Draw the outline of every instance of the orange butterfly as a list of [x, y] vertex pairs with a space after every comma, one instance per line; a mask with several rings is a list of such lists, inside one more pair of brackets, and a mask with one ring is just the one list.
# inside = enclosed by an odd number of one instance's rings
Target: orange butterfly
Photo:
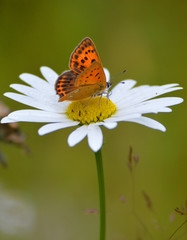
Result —
[[106, 82], [106, 79], [102, 64], [93, 41], [89, 38], [82, 39], [82, 41], [73, 52], [70, 58], [69, 66], [71, 70], [63, 72], [58, 78], [55, 84], [55, 88], [56, 92], [60, 97], [59, 101], [69, 100], [70, 101], [75, 101], [99, 95], [102, 95], [103, 91], [107, 88], [109, 88], [109, 83]]

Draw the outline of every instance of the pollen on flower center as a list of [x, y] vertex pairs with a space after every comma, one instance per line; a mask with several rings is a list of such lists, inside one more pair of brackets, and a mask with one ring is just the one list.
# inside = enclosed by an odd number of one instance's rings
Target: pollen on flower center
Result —
[[86, 99], [81, 101], [77, 101], [73, 102], [68, 106], [66, 114], [67, 114], [68, 118], [74, 120], [74, 121], [78, 121], [82, 124], [87, 124], [99, 122], [103, 121], [103, 120], [108, 118], [116, 112], [116, 105], [110, 100], [104, 97], [100, 98], [101, 97], [95, 97], [90, 100]]

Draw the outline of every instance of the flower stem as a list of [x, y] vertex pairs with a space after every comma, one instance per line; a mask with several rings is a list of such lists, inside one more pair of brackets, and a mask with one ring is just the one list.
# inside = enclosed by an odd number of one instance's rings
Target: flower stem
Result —
[[105, 240], [106, 222], [106, 217], [105, 200], [105, 194], [104, 177], [103, 168], [102, 159], [101, 148], [99, 151], [95, 153], [97, 169], [98, 181], [99, 188], [99, 192], [100, 210], [100, 236], [99, 240]]

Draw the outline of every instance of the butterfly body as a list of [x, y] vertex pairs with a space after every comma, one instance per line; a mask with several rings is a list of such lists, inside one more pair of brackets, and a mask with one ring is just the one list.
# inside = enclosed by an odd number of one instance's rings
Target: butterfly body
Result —
[[85, 38], [77, 47], [73, 52], [70, 58], [69, 68], [72, 70], [63, 72], [58, 78], [55, 85], [55, 89], [57, 93], [60, 97], [59, 101], [63, 101], [67, 100], [71, 101], [75, 101], [95, 96], [100, 95], [105, 90], [107, 85], [106, 83], [106, 79], [102, 64], [93, 41], [89, 38]]

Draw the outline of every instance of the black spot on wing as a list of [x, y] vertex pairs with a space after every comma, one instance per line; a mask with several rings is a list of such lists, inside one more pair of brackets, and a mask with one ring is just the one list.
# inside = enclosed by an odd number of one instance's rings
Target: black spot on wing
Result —
[[79, 64], [77, 61], [74, 61], [74, 67], [76, 68]]
[[86, 67], [82, 65], [80, 66], [80, 70], [84, 71]]

